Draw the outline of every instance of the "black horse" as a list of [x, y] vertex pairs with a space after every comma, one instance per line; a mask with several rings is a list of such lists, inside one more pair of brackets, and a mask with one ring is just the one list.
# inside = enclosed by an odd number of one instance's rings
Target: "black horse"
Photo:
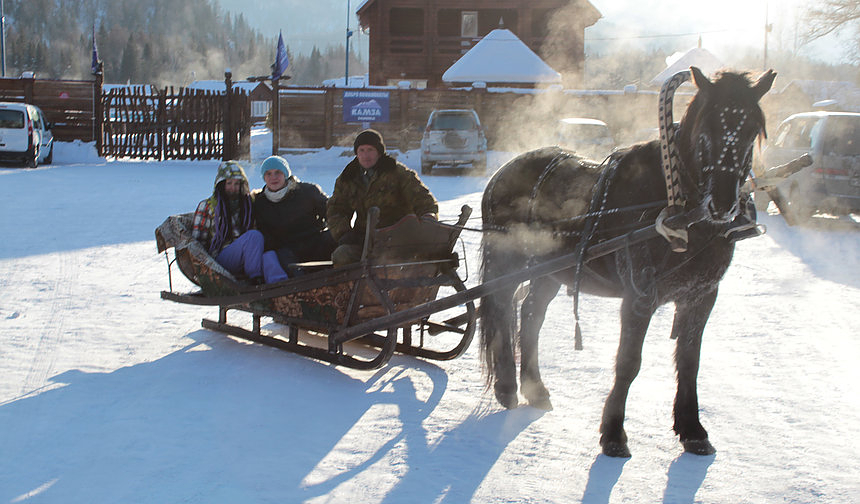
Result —
[[[482, 202], [484, 232], [482, 270], [484, 283], [509, 272], [578, 250], [582, 259], [560, 273], [533, 279], [522, 305], [519, 333], [521, 394], [536, 408], [552, 409], [548, 392], [541, 380], [538, 358], [538, 336], [548, 305], [564, 283], [573, 291], [622, 298], [620, 342], [616, 358], [616, 380], [605, 404], [600, 431], [603, 454], [628, 458], [627, 437], [623, 427], [628, 389], [640, 369], [643, 340], [651, 318], [659, 304], [676, 303], [672, 335], [677, 341], [675, 356], [678, 386], [674, 406], [674, 428], [686, 451], [697, 454], [715, 453], [699, 420], [696, 384], [703, 331], [717, 296], [718, 284], [731, 262], [736, 237], [732, 232], [750, 209], [740, 190], [750, 171], [753, 147], [765, 134], [765, 119], [758, 102], [771, 86], [776, 74], [769, 70], [753, 83], [746, 73], [721, 72], [712, 82], [694, 67], [690, 70], [698, 90], [671, 140], [677, 143], [678, 170], [675, 205], [682, 216], [699, 215], [680, 227], [686, 231], [686, 247], [674, 248], [662, 237], [631, 243], [607, 255], [588, 260], [587, 247], [662, 220], [667, 204], [667, 175], [662, 166], [668, 154], [660, 141], [638, 144], [612, 154], [604, 163], [590, 161], [553, 146], [522, 154], [501, 167], [488, 183]], [[515, 285], [481, 299], [482, 350], [489, 384], [502, 405], [510, 409], [518, 406], [514, 335], [516, 331]]]

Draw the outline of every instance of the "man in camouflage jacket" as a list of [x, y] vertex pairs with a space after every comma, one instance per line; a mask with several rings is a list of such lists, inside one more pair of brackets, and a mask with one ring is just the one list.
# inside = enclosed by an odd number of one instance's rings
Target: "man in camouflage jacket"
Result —
[[[333, 238], [339, 243], [331, 257], [336, 265], [359, 261], [363, 246], [368, 210], [374, 206], [380, 209], [378, 227], [390, 226], [409, 214], [414, 214], [419, 217], [437, 219], [438, 205], [436, 200], [415, 172], [386, 154], [382, 137], [376, 130], [368, 129], [358, 135], [354, 143], [355, 158], [349, 162], [335, 182], [334, 190], [327, 204], [327, 222]], [[350, 225], [354, 214], [356, 218], [355, 223]]]

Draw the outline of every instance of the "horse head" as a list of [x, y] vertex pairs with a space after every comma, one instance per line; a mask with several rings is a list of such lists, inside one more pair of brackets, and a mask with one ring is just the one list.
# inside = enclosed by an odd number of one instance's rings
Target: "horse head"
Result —
[[693, 202], [706, 206], [709, 220], [722, 223], [730, 221], [739, 214], [739, 201], [741, 188], [750, 171], [755, 141], [766, 136], [764, 115], [759, 105], [759, 100], [772, 86], [776, 73], [769, 69], [753, 83], [746, 73], [722, 72], [712, 82], [697, 67], [691, 67], [692, 77], [698, 89], [681, 122], [678, 137], [678, 144], [684, 168], [682, 182], [683, 191]]

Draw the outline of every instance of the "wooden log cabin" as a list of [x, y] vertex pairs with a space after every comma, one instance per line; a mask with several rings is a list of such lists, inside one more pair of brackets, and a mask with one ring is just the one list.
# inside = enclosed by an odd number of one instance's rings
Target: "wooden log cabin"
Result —
[[485, 35], [500, 25], [510, 30], [557, 71], [565, 75], [565, 84], [574, 84], [583, 70], [584, 58], [584, 30], [598, 21], [602, 14], [587, 0], [366, 0], [356, 8], [360, 27], [369, 33], [369, 80], [371, 85], [396, 85], [402, 81], [410, 81], [411, 87], [442, 87], [442, 74]]

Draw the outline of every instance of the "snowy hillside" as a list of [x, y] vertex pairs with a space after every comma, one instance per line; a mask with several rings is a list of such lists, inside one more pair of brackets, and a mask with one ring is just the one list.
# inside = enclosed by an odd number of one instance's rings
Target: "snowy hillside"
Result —
[[[710, 457], [685, 456], [672, 430], [673, 373], [670, 306], [660, 308], [646, 339], [642, 371], [631, 389], [626, 423], [632, 459], [612, 459], [599, 455], [598, 426], [604, 399], [613, 379], [613, 360], [618, 338], [618, 300], [582, 296], [580, 309], [586, 349], [573, 351], [572, 300], [562, 293], [552, 304], [542, 334], [542, 371], [556, 410], [547, 413], [525, 406], [506, 412], [484, 390], [476, 343], [458, 360], [439, 363], [395, 355], [387, 366], [373, 373], [343, 369], [201, 329], [200, 318], [217, 316], [217, 310], [162, 301], [158, 292], [168, 287], [166, 258], [156, 252], [153, 230], [168, 214], [189, 211], [211, 192], [217, 162], [109, 162], [94, 155], [92, 145], [60, 144], [55, 154], [56, 164], [32, 170], [0, 169], [0, 502], [17, 503], [573, 503], [852, 503], [860, 500], [860, 397], [855, 389], [860, 379], [860, 229], [789, 228], [778, 215], [762, 215], [768, 234], [740, 242], [705, 333], [699, 382], [701, 417], [718, 452]], [[486, 178], [432, 176], [424, 178], [441, 202], [443, 219], [452, 219], [466, 202], [478, 212]], [[331, 192], [335, 177], [350, 158], [332, 150], [287, 156], [295, 174]], [[469, 285], [477, 283], [479, 234], [466, 232]], [[247, 170], [253, 187], [263, 186], [256, 167], [265, 153], [255, 151], [256, 164]], [[174, 289], [188, 291], [193, 285], [174, 274]], [[415, 169], [417, 150], [400, 157]], [[494, 153], [496, 166], [510, 154]]]

